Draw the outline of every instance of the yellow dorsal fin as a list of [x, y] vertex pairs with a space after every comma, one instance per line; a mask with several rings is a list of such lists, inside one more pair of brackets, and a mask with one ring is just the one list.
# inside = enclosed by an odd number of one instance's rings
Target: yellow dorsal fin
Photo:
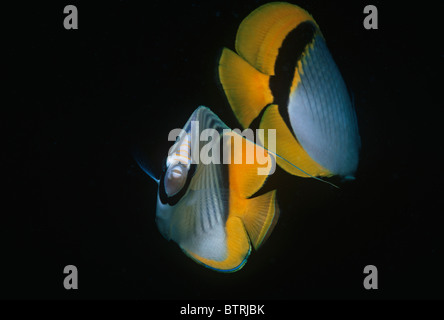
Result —
[[265, 106], [273, 101], [273, 97], [269, 88], [269, 76], [262, 74], [255, 69], [244, 60], [231, 50], [224, 48], [219, 63], [219, 78], [230, 105], [238, 120], [244, 128], [248, 127], [251, 123], [259, 114]]
[[319, 176], [331, 176], [332, 174], [326, 169], [314, 161], [302, 147], [290, 131], [279, 112], [277, 105], [270, 105], [264, 112], [260, 125], [260, 129], [265, 129], [264, 141], [264, 145], [267, 149], [268, 141], [268, 129], [276, 129], [276, 153], [281, 157], [277, 157], [277, 164], [286, 171], [294, 175], [302, 177]]
[[[270, 173], [272, 173], [272, 169], [276, 164], [274, 156], [270, 155], [264, 148], [256, 144], [233, 131], [224, 134], [224, 143], [229, 144], [224, 147], [230, 150], [230, 155], [224, 154], [224, 156], [230, 156], [229, 173], [229, 181], [230, 189], [234, 191], [241, 198], [248, 198], [255, 194], [264, 184]], [[252, 133], [254, 132], [250, 129], [247, 129]]]
[[240, 56], [261, 72], [268, 75], [274, 75], [274, 66], [279, 49], [283, 41], [289, 32], [302, 22], [309, 20], [316, 24], [311, 15], [306, 11], [298, 6], [283, 2], [272, 2], [261, 6], [248, 15], [242, 22], [238, 30], [236, 38], [235, 47]]
[[260, 196], [253, 198], [247, 200], [245, 212], [242, 218], [243, 221], [253, 247], [257, 250], [266, 240], [271, 233], [279, 217], [279, 209], [276, 200], [276, 189]]

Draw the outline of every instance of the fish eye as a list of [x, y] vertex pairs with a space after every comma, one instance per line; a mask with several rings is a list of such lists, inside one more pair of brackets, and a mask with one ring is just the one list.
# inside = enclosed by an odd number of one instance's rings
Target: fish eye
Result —
[[187, 178], [187, 169], [181, 164], [176, 164], [169, 167], [166, 172], [164, 180], [165, 190], [168, 197], [171, 197], [178, 193], [184, 186]]

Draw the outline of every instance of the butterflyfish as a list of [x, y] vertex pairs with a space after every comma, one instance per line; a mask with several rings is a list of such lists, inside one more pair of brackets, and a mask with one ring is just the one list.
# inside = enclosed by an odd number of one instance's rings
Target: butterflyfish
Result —
[[[263, 5], [255, 10], [242, 21], [238, 29], [235, 42], [235, 52], [227, 48], [223, 48], [218, 67], [219, 80], [229, 103], [240, 124], [245, 128], [276, 129], [276, 152], [283, 157], [277, 158], [277, 164], [286, 171], [294, 175], [305, 177], [315, 176], [324, 177], [335, 175], [352, 178], [357, 168], [359, 160], [360, 139], [355, 111], [342, 76], [331, 55], [317, 23], [309, 13], [298, 6], [282, 2], [274, 2]], [[267, 140], [262, 143], [267, 149]]]
[[[169, 150], [162, 173], [158, 180], [158, 192], [156, 214], [156, 222], [159, 230], [164, 237], [177, 243], [184, 253], [197, 262], [213, 270], [224, 272], [234, 272], [243, 267], [253, 248], [258, 249], [269, 236], [279, 217], [279, 210], [276, 198], [276, 189], [265, 193], [258, 192], [262, 187], [268, 178], [268, 174], [258, 174], [258, 169], [264, 169], [266, 173], [271, 171], [271, 164], [276, 161], [264, 148], [230, 130], [209, 108], [203, 106], [196, 109], [178, 135], [176, 141]], [[203, 157], [210, 141], [213, 148], [211, 152], [221, 152], [221, 161], [204, 161]], [[259, 149], [264, 157], [260, 162], [256, 156], [248, 164], [246, 150], [252, 146]], [[208, 129], [212, 129], [213, 134], [211, 140], [207, 138]], [[233, 161], [236, 155], [240, 155], [242, 161]], [[236, 139], [240, 139], [241, 143], [235, 143]], [[270, 162], [266, 165], [264, 159]]]

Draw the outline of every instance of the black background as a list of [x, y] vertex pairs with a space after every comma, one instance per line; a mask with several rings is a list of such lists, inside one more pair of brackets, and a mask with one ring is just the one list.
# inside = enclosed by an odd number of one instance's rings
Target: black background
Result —
[[[181, 128], [197, 105], [207, 105], [232, 128], [239, 127], [217, 82], [216, 71], [218, 56], [223, 45], [233, 49], [236, 30], [243, 18], [265, 1], [151, 1], [143, 3], [126, 1], [88, 2], [60, 2], [53, 5], [21, 4], [3, 9], [6, 22], [3, 49], [7, 84], [1, 121], [5, 139], [2, 158], [4, 194], [1, 229], [2, 247], [0, 298], [52, 299], [65, 298], [124, 299], [370, 299], [443, 298], [442, 144], [441, 140], [442, 38], [437, 6], [426, 2], [414, 6], [396, 1], [372, 1], [379, 11], [379, 30], [365, 30], [363, 25], [365, 1], [295, 1], [312, 14], [320, 26], [332, 54], [354, 96], [362, 143], [361, 159], [356, 181], [344, 184], [339, 191], [316, 181], [289, 178], [279, 192], [281, 217], [272, 235], [258, 252], [253, 252], [244, 268], [233, 274], [220, 274], [198, 265], [183, 254], [177, 245], [162, 238], [155, 224], [156, 184], [138, 168], [131, 155], [131, 145], [142, 143], [149, 151], [153, 163], [159, 166], [169, 147], [167, 135], [172, 128]], [[63, 267], [72, 263], [79, 269], [79, 289], [67, 291], [63, 286]], [[374, 264], [379, 270], [379, 289], [368, 291], [363, 288], [364, 266]], [[77, 5], [79, 13], [79, 30], [65, 30], [63, 8], [69, 4]]]

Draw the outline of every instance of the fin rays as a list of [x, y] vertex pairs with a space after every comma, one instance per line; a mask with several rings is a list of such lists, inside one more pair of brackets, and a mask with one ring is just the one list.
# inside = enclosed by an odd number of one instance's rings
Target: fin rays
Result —
[[[185, 125], [186, 133], [192, 121], [199, 121], [199, 133], [208, 128], [217, 129], [225, 157], [225, 150], [230, 150], [231, 163], [227, 164], [193, 164], [193, 171], [188, 174], [188, 185], [175, 203], [159, 201], [156, 213], [159, 229], [166, 238], [174, 240], [189, 257], [210, 269], [222, 272], [233, 272], [243, 268], [253, 248], [258, 250], [271, 234], [280, 214], [275, 186], [272, 182], [266, 183], [272, 167], [277, 164], [288, 173], [301, 177], [309, 177], [336, 186], [318, 177], [328, 177], [339, 173], [331, 169], [329, 160], [335, 152], [344, 151], [344, 147], [336, 146], [344, 141], [352, 146], [356, 141], [346, 135], [358, 129], [355, 123], [348, 123], [357, 116], [348, 107], [340, 76], [327, 50], [318, 26], [309, 13], [295, 5], [279, 2], [262, 5], [244, 19], [239, 27], [235, 43], [236, 52], [224, 47], [219, 61], [218, 75], [229, 104], [243, 128], [255, 127], [264, 130], [256, 144], [235, 132], [224, 132], [228, 128], [215, 114], [205, 107], [198, 107]], [[269, 128], [275, 130], [276, 151], [268, 141]], [[155, 180], [154, 175], [136, 159], [140, 167]], [[235, 154], [242, 154], [241, 161], [235, 160]], [[259, 160], [259, 154], [264, 154], [266, 160]], [[199, 151], [203, 150], [203, 143], [199, 141]], [[254, 153], [252, 163], [246, 160]], [[323, 139], [329, 142], [318, 142]]]

